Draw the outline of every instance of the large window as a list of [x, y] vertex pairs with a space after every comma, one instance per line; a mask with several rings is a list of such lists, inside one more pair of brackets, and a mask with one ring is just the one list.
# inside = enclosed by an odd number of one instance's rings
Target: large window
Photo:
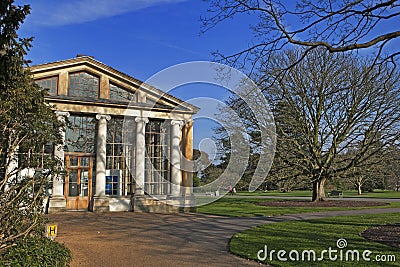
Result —
[[75, 73], [71, 73], [69, 76], [69, 88], [68, 95], [70, 96], [86, 98], [98, 98], [99, 94], [99, 77], [93, 75], [85, 72], [79, 72]]
[[71, 115], [69, 118], [69, 124], [66, 130], [66, 146], [68, 152], [82, 152], [95, 154], [96, 132], [96, 126], [97, 122], [95, 118], [96, 117], [77, 115]]
[[[129, 195], [133, 193], [134, 189], [134, 181], [132, 168], [134, 165], [133, 158], [134, 160], [134, 134], [127, 136], [122, 135], [124, 119], [114, 117], [107, 123], [107, 130], [106, 169], [106, 195]], [[133, 119], [131, 120], [126, 120], [125, 123], [126, 123], [125, 127], [130, 127], [128, 132], [135, 133], [135, 125]]]
[[168, 125], [164, 121], [158, 120], [151, 120], [146, 126], [146, 160], [145, 169], [146, 173], [145, 184], [145, 191], [150, 194], [161, 195], [169, 194], [168, 182], [170, 179], [170, 164], [167, 156], [169, 152], [168, 131]]
[[48, 90], [48, 94], [51, 95], [57, 95], [58, 79], [58, 77], [48, 77], [50, 78], [46, 78], [35, 80], [35, 83], [40, 87], [45, 90]]
[[124, 101], [130, 101], [135, 99], [135, 94], [126, 90], [125, 89], [113, 84], [110, 84], [110, 96], [109, 98], [113, 100]]
[[22, 143], [19, 147], [18, 154], [18, 167], [23, 168], [46, 169], [46, 165], [54, 158], [54, 143], [49, 143], [42, 146], [33, 146]]
[[[22, 177], [30, 177], [34, 180], [38, 178], [41, 174], [48, 175], [47, 170], [48, 166], [52, 166], [54, 163], [54, 143], [49, 143], [42, 146], [38, 146], [34, 144], [27, 144], [23, 142], [19, 145], [17, 162], [18, 166], [18, 174]], [[52, 181], [45, 186], [45, 192], [51, 194]], [[36, 183], [33, 183], [33, 189], [32, 193], [34, 193], [41, 190]]]

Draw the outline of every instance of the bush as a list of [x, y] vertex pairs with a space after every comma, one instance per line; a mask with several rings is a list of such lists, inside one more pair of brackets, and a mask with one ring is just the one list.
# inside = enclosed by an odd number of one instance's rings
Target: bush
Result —
[[71, 261], [72, 257], [70, 250], [63, 245], [44, 237], [35, 238], [31, 237], [28, 237], [17, 242], [16, 245], [9, 248], [0, 256], [0, 267], [10, 266], [17, 267], [23, 266], [36, 267], [43, 267], [47, 266], [52, 267], [65, 267]]

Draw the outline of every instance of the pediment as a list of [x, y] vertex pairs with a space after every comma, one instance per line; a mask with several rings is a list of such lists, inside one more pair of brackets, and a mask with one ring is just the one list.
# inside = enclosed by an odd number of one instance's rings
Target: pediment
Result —
[[[168, 110], [172, 110], [192, 114], [198, 113], [199, 108], [185, 102], [156, 88], [117, 70], [89, 56], [80, 56], [75, 58], [32, 66], [30, 70], [38, 84], [47, 84], [47, 79], [52, 79], [53, 84], [56, 77], [57, 81], [57, 89], [52, 89], [53, 94], [48, 97], [54, 101], [72, 101], [76, 100], [94, 102], [102, 102], [112, 104], [135, 106], [142, 108]], [[79, 83], [79, 77], [84, 77], [80, 79], [88, 79], [93, 85], [89, 85], [83, 82]], [[92, 86], [96, 86], [96, 79], [98, 79], [98, 96]], [[74, 74], [77, 78], [71, 82], [71, 78]], [[73, 91], [74, 87], [78, 90]]]

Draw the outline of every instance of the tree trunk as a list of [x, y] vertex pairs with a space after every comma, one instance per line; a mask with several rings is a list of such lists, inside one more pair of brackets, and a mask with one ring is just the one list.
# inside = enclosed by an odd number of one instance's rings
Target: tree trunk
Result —
[[362, 193], [361, 185], [362, 186], [360, 183], [358, 185], [357, 183], [358, 195], [361, 195]]
[[313, 182], [313, 188], [312, 201], [314, 202], [325, 201], [326, 199], [324, 185], [326, 181], [326, 178], [322, 178]]

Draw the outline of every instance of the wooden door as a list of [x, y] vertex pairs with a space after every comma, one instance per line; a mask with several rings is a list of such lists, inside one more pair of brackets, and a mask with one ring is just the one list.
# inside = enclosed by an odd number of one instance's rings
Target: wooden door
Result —
[[89, 205], [90, 198], [92, 194], [92, 172], [93, 158], [90, 156], [84, 156], [66, 155], [66, 165], [67, 175], [65, 179], [64, 188], [64, 193], [66, 200], [66, 208], [70, 210], [77, 210], [88, 209]]

